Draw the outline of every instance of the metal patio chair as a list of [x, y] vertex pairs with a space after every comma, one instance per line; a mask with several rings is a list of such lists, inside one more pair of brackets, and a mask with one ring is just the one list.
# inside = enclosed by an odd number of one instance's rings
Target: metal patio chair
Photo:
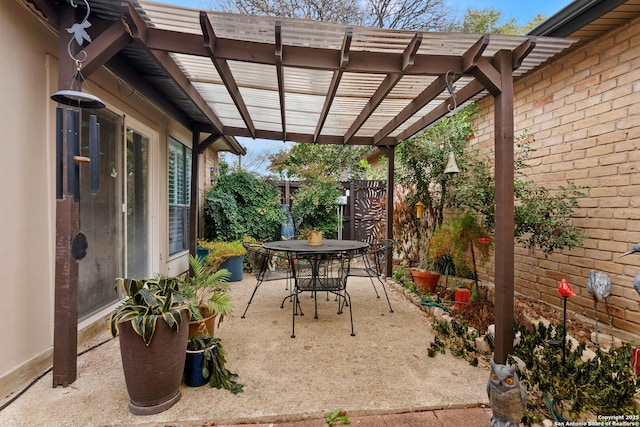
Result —
[[338, 301], [338, 309], [337, 314], [342, 314], [345, 304], [349, 307], [351, 330], [351, 336], [355, 336], [350, 296], [346, 289], [347, 279], [351, 256], [339, 253], [299, 253], [291, 252], [288, 257], [293, 280], [293, 293], [289, 296], [293, 298], [292, 317], [292, 338], [295, 338], [295, 317], [304, 315], [301, 308], [299, 295], [304, 292], [311, 292], [314, 302], [314, 318], [318, 319], [318, 307], [317, 296], [318, 292], [334, 293]]
[[[258, 289], [263, 283], [268, 281], [285, 280], [286, 282], [285, 289], [289, 290], [290, 274], [290, 269], [285, 265], [283, 269], [281, 265], [286, 264], [287, 258], [275, 252], [264, 249], [259, 243], [249, 243], [245, 242], [243, 244], [247, 251], [247, 256], [250, 266], [256, 277], [256, 284], [241, 318], [245, 318], [247, 312]], [[270, 268], [273, 264], [274, 268]]]
[[380, 298], [379, 294], [374, 281], [374, 278], [380, 282], [389, 306], [390, 312], [393, 312], [386, 288], [381, 278], [386, 267], [387, 257], [391, 255], [394, 240], [386, 239], [372, 244], [367, 248], [354, 255], [354, 262], [361, 259], [361, 264], [352, 264], [349, 271], [348, 275], [355, 277], [368, 277], [371, 281], [373, 287], [377, 297]]

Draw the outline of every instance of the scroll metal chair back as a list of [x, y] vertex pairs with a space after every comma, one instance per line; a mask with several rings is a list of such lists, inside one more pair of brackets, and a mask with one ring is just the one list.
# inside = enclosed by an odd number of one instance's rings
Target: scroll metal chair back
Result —
[[386, 297], [389, 306], [390, 312], [394, 313], [386, 289], [381, 277], [385, 272], [387, 257], [391, 256], [391, 252], [393, 247], [393, 239], [385, 239], [371, 244], [369, 248], [363, 250], [354, 257], [362, 262], [356, 265], [352, 264], [349, 272], [349, 276], [356, 277], [368, 277], [371, 281], [373, 287], [377, 297], [380, 298], [379, 294], [374, 281], [374, 278], [379, 281]]
[[241, 318], [245, 318], [247, 312], [259, 287], [266, 281], [287, 280], [287, 290], [290, 277], [288, 268], [281, 269], [276, 267], [274, 270], [270, 269], [270, 265], [275, 259], [277, 267], [278, 261], [286, 261], [286, 258], [281, 257], [277, 254], [265, 249], [258, 243], [246, 243], [242, 243], [247, 251], [247, 257], [250, 266], [256, 277], [256, 284]]
[[314, 304], [314, 318], [318, 319], [317, 292], [325, 292], [334, 294], [338, 300], [338, 309], [337, 314], [342, 314], [344, 305], [348, 305], [349, 309], [351, 328], [351, 336], [355, 336], [350, 296], [346, 289], [349, 268], [351, 259], [349, 255], [338, 253], [334, 254], [318, 253], [309, 254], [299, 253], [289, 253], [289, 261], [294, 283], [293, 285], [292, 332], [291, 338], [295, 338], [295, 320], [298, 315], [303, 316], [304, 314], [301, 309], [299, 295], [304, 292], [312, 293]]

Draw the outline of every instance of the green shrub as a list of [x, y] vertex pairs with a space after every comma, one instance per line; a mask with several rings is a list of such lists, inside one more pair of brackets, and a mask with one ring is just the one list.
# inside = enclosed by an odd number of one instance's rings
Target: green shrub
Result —
[[209, 240], [219, 240], [230, 241], [241, 240], [246, 234], [260, 241], [280, 240], [281, 225], [284, 218], [281, 202], [280, 192], [276, 184], [272, 181], [258, 178], [250, 173], [242, 170], [237, 169], [221, 175], [215, 185], [210, 189], [205, 198], [205, 237]]

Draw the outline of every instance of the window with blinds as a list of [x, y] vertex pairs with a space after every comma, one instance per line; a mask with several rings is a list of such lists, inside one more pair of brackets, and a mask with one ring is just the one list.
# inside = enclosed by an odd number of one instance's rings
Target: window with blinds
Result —
[[169, 214], [169, 251], [170, 255], [188, 249], [189, 240], [190, 197], [191, 177], [191, 149], [170, 137], [169, 141], [168, 164], [168, 174], [169, 184], [168, 192]]

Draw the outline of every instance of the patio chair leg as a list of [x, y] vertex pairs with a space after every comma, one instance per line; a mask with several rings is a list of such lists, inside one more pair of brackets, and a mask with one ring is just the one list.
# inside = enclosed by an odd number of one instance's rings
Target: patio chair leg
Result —
[[348, 298], [349, 304], [350, 317], [351, 329], [351, 336], [355, 336], [353, 321], [352, 308], [352, 307], [350, 303], [350, 296], [346, 290], [345, 291], [345, 296], [344, 294], [345, 302]]
[[293, 309], [292, 316], [292, 331], [291, 338], [295, 338], [295, 316], [297, 315], [296, 310], [297, 312], [296, 307], [298, 303], [297, 298], [297, 294], [296, 292], [293, 296], [293, 306], [292, 311]]
[[262, 282], [258, 282], [260, 283], [257, 283], [250, 298], [244, 311], [241, 317], [243, 319], [244, 319], [250, 305], [256, 293]]
[[391, 305], [386, 288], [384, 284], [380, 278], [378, 277], [379, 282], [380, 280], [381, 285], [386, 297], [389, 307], [391, 313], [393, 313], [394, 312]]

